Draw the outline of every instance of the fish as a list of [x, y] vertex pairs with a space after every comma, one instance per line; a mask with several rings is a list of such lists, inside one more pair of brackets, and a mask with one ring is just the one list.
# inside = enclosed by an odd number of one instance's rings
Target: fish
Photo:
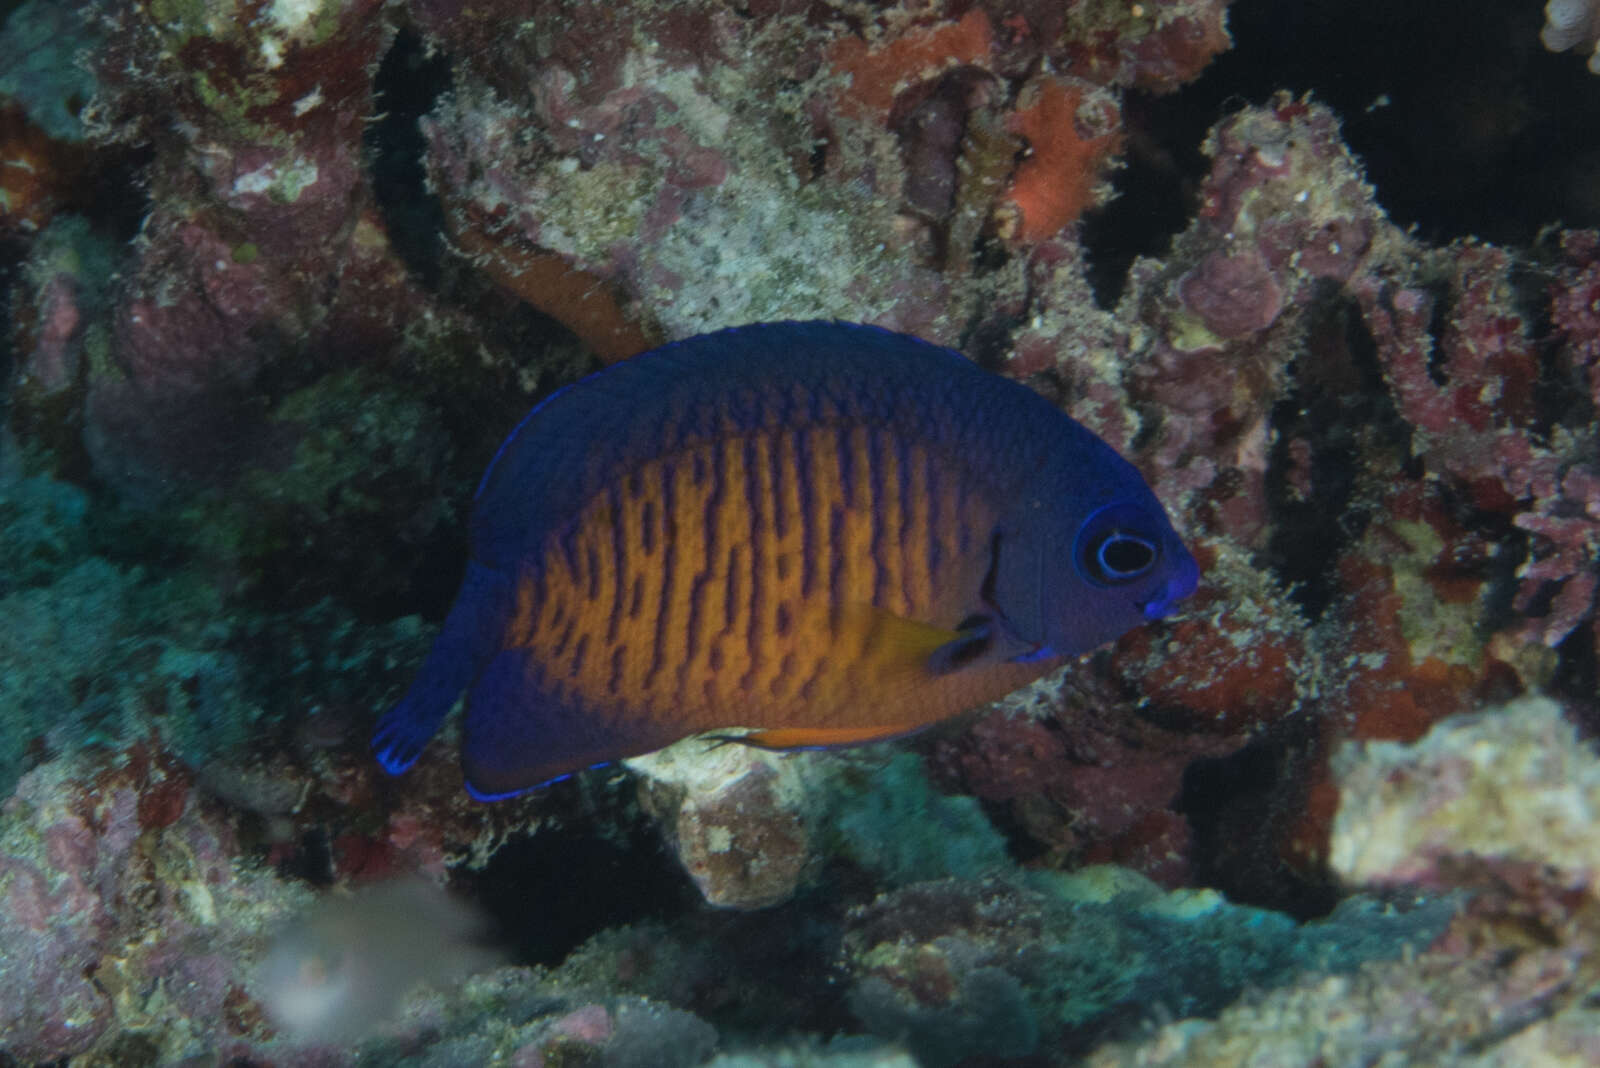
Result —
[[465, 691], [462, 761], [466, 790], [477, 800], [495, 801], [698, 734], [745, 729], [738, 742], [771, 749], [842, 747], [905, 735], [1000, 697], [1137, 626], [1166, 616], [1198, 586], [1199, 568], [1139, 471], [1088, 429], [1021, 384], [983, 369], [957, 351], [871, 325], [818, 321], [748, 324], [671, 343], [601, 370], [547, 397], [506, 437], [478, 485], [469, 525], [470, 554], [460, 591], [411, 687], [378, 724], [371, 747], [383, 769], [398, 776], [413, 765]]

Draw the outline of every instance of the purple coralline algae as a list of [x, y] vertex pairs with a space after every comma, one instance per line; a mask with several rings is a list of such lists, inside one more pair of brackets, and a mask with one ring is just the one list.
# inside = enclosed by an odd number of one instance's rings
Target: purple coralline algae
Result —
[[[1391, 220], [1341, 124], [1357, 118], [1300, 87], [1245, 90], [1175, 141], [1160, 112], [1232, 45], [1226, 0], [846, 4], [835, 0], [112, 0], [14, 8], [0, 30], [0, 1059], [24, 1064], [988, 1065], [1594, 1061], [1592, 989], [1599, 929], [1590, 837], [1600, 655], [1600, 232], [1556, 227], [1522, 245], [1434, 235]], [[1119, 448], [1149, 480], [1201, 562], [1204, 580], [1184, 612], [1124, 637], [966, 721], [884, 748], [848, 752], [760, 753], [698, 740], [489, 809], [465, 800], [450, 760], [429, 753], [403, 782], [382, 776], [362, 742], [430, 643], [461, 566], [472, 485], [507, 429], [540, 396], [605, 363], [667, 340], [759, 319], [840, 318], [926, 336], [1030, 386]], [[316, 902], [328, 917], [390, 878], [415, 878], [483, 903], [514, 964], [445, 969], [431, 988], [383, 1005], [357, 1035], [274, 1024], [273, 1001], [326, 1009], [309, 952], [267, 992], [258, 985], [276, 930]], [[1106, 283], [1139, 180], [1182, 171], [1170, 233]], [[1543, 42], [1588, 51], [1593, 5], [1551, 0]], [[570, 835], [627, 859], [528, 861], [552, 837]], [[393, 922], [319, 927], [320, 947], [395, 938]], [[1555, 70], [1580, 66], [1538, 49], [1538, 10], [1516, 49]], [[517, 948], [531, 926], [555, 949]]]
[[98, 781], [70, 778], [66, 761], [42, 767], [25, 776], [4, 806], [4, 851], [0, 863], [0, 892], [3, 896], [0, 1046], [22, 1061], [46, 1062], [99, 1050], [148, 1046], [153, 1056], [171, 1063], [227, 1044], [236, 1015], [248, 1005], [238, 964], [241, 948], [271, 906], [264, 877], [234, 870], [238, 842], [190, 793], [185, 772], [160, 766], [142, 749], [134, 749], [120, 768], [99, 773]]
[[130, 3], [106, 5], [111, 41], [96, 59], [103, 84], [95, 116], [106, 138], [148, 142], [155, 157], [149, 169], [152, 203], [110, 320], [107, 351], [89, 367], [84, 441], [100, 475], [144, 496], [157, 496], [175, 480], [218, 479], [246, 459], [259, 418], [258, 378], [277, 362], [331, 348], [343, 360], [362, 358], [364, 320], [381, 322], [403, 289], [403, 273], [380, 279], [388, 246], [373, 219], [361, 159], [361, 131], [372, 106], [370, 73], [392, 33], [371, 2], [276, 4], [259, 18], [246, 6], [162, 8]]

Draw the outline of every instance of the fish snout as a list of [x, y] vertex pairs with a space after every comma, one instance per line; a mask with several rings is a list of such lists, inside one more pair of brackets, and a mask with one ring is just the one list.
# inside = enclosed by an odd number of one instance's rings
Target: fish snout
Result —
[[1178, 551], [1181, 555], [1177, 558], [1165, 584], [1151, 597], [1139, 604], [1140, 612], [1148, 622], [1167, 616], [1176, 604], [1194, 593], [1198, 586], [1199, 570], [1197, 562], [1187, 550], [1179, 545]]

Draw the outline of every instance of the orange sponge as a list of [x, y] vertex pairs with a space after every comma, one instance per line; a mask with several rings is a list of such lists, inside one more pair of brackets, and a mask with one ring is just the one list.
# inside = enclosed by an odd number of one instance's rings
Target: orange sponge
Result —
[[498, 286], [567, 326], [603, 363], [613, 363], [647, 350], [657, 342], [654, 332], [631, 311], [613, 283], [571, 264], [556, 253], [528, 247], [512, 236], [497, 240], [471, 224], [452, 226], [450, 236], [460, 250], [477, 258], [478, 264]]
[[850, 87], [840, 97], [841, 110], [858, 118], [886, 119], [898, 92], [960, 65], [987, 62], [993, 43], [992, 27], [982, 8], [974, 8], [958, 21], [929, 27], [913, 27], [889, 42], [870, 45], [858, 37], [843, 37], [831, 48], [829, 57], [835, 69], [851, 75]]
[[1103, 162], [1115, 148], [1119, 139], [1115, 132], [1087, 139], [1078, 132], [1077, 117], [1084, 90], [1080, 86], [1052, 76], [1042, 76], [1025, 88], [1017, 109], [1007, 119], [1007, 130], [1026, 139], [1032, 152], [1017, 166], [1008, 195], [1015, 217], [1007, 235], [1022, 243], [1034, 243], [1050, 237], [1079, 216], [1091, 204], [1093, 188]]

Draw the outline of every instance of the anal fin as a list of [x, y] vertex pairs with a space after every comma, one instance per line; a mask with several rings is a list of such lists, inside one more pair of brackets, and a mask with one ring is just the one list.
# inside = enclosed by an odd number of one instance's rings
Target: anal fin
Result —
[[895, 724], [884, 726], [835, 728], [776, 728], [760, 730], [741, 735], [716, 734], [707, 736], [708, 740], [720, 743], [739, 744], [769, 750], [834, 748], [865, 744], [904, 736], [922, 728], [924, 724]]
[[574, 698], [563, 698], [551, 690], [530, 650], [513, 647], [498, 652], [470, 692], [461, 759], [468, 792], [477, 800], [490, 801], [508, 798], [563, 779], [576, 772], [661, 747], [683, 736], [684, 732], [660, 727], [644, 717], [629, 718], [597, 714]]

